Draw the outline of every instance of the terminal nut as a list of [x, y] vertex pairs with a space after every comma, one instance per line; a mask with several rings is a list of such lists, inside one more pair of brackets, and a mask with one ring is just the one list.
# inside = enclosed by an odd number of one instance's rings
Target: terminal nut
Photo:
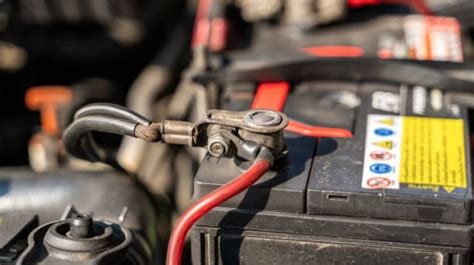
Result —
[[208, 143], [207, 148], [210, 154], [217, 157], [221, 157], [226, 155], [228, 153], [229, 149], [229, 141], [219, 134], [215, 134], [211, 136], [210, 136], [208, 140]]

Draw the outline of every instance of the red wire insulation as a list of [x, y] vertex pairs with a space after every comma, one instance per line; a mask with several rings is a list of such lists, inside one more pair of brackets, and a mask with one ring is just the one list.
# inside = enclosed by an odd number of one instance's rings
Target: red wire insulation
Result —
[[407, 3], [407, 4], [411, 5], [411, 7], [415, 9], [421, 14], [427, 16], [433, 16], [434, 14], [429, 8], [423, 0], [411, 0], [413, 1], [408, 0]]
[[184, 244], [185, 239], [188, 232], [195, 222], [215, 207], [249, 187], [259, 179], [270, 167], [271, 163], [267, 160], [256, 160], [248, 170], [230, 182], [206, 195], [191, 205], [181, 216], [177, 221], [173, 229], [168, 245], [166, 265], [180, 265], [181, 263]]
[[[290, 85], [286, 82], [276, 82], [272, 83], [261, 83], [258, 88], [252, 104], [252, 108], [264, 108], [278, 111], [282, 111], [289, 93]], [[285, 130], [300, 135], [317, 138], [320, 137], [343, 138], [349, 138], [353, 136], [352, 132], [346, 129], [321, 127], [308, 125], [294, 120], [290, 120], [288, 125]]]
[[212, 0], [199, 0], [195, 19], [193, 33], [191, 46], [194, 48], [201, 46], [207, 46], [209, 40], [210, 32], [210, 28], [209, 15], [212, 4]]
[[322, 46], [306, 47], [301, 49], [301, 51], [306, 53], [312, 56], [319, 57], [360, 57], [364, 55], [364, 51], [365, 50], [360, 47], [354, 46], [349, 46], [336, 45], [332, 46]]
[[319, 137], [342, 138], [351, 138], [353, 135], [349, 130], [338, 128], [321, 127], [308, 125], [297, 121], [291, 120], [286, 128], [286, 131], [305, 136], [318, 138]]
[[290, 87], [289, 83], [285, 82], [276, 82], [274, 83], [263, 83], [259, 85], [251, 107], [253, 109], [261, 108], [259, 109], [270, 109], [278, 111], [282, 111], [289, 93]]
[[192, 48], [203, 47], [208, 47], [212, 51], [219, 51], [223, 50], [226, 46], [226, 44], [229, 27], [227, 20], [223, 17], [215, 17], [211, 18], [211, 11], [213, 3], [213, 0], [199, 0], [194, 25], [193, 36], [191, 46]]
[[208, 45], [210, 50], [215, 52], [224, 50], [226, 46], [227, 37], [229, 29], [228, 21], [224, 18], [223, 18], [216, 17], [211, 19], [210, 24], [210, 32], [209, 41]]
[[433, 15], [433, 12], [431, 11], [423, 0], [348, 0], [349, 7], [354, 8], [356, 8], [368, 5], [394, 4], [401, 5], [407, 5], [414, 9], [419, 13], [423, 15], [428, 16]]

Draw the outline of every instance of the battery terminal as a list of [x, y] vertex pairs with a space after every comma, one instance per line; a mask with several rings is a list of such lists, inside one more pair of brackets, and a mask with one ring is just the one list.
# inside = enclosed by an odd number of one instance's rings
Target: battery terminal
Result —
[[150, 142], [155, 142], [205, 148], [214, 157], [236, 157], [249, 161], [255, 161], [262, 147], [266, 147], [277, 160], [286, 154], [286, 147], [284, 143], [283, 130], [288, 124], [288, 119], [285, 114], [273, 110], [259, 109], [238, 112], [222, 110], [212, 110], [207, 113], [206, 117], [195, 123], [183, 121], [167, 120], [154, 123], [140, 115], [122, 107], [113, 104], [95, 103], [86, 106], [76, 112], [74, 121], [66, 130], [63, 137], [66, 148], [73, 155], [80, 158], [95, 162], [99, 161], [106, 162], [107, 158], [105, 151], [100, 149], [92, 137], [91, 132], [95, 131], [132, 136]]

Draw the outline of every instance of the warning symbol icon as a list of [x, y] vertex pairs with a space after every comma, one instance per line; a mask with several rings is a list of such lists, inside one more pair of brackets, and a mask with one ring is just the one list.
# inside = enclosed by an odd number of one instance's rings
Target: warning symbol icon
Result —
[[382, 189], [387, 187], [391, 185], [391, 180], [387, 178], [383, 177], [372, 177], [367, 180], [367, 186], [371, 189]]
[[393, 148], [393, 141], [380, 141], [378, 142], [374, 142], [373, 145], [384, 148], [390, 150]]
[[392, 118], [385, 118], [387, 119], [382, 119], [378, 121], [379, 123], [389, 126], [393, 126], [394, 124], [394, 119]]
[[443, 186], [444, 189], [449, 193], [450, 193], [456, 189], [455, 187]]
[[375, 160], [381, 161], [385, 161], [390, 159], [394, 156], [392, 154], [386, 151], [373, 151], [370, 153], [370, 157]]

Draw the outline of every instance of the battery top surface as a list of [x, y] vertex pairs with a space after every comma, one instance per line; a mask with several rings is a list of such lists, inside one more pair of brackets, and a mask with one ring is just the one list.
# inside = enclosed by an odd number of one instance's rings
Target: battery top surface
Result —
[[362, 100], [354, 124], [354, 137], [350, 139], [321, 139], [316, 152], [313, 167], [307, 189], [307, 213], [372, 217], [394, 219], [452, 223], [468, 223], [470, 219], [471, 179], [469, 155], [467, 114], [465, 110], [456, 105], [448, 104], [440, 90], [414, 87], [374, 84], [360, 85], [359, 94]]
[[[326, 82], [303, 82], [294, 87], [286, 102], [284, 111], [289, 117], [312, 125], [343, 128], [352, 130], [354, 137], [345, 139], [329, 138], [316, 139], [287, 134], [286, 138], [289, 154], [287, 158], [276, 162], [274, 168], [249, 190], [224, 203], [224, 207], [298, 214], [348, 216], [461, 224], [470, 223], [472, 192], [468, 139], [468, 127], [467, 110], [448, 102], [440, 90], [421, 87], [413, 87], [374, 83]], [[234, 178], [244, 170], [234, 159], [205, 157], [197, 174], [195, 185], [195, 197], [200, 197]], [[356, 96], [358, 104], [348, 104], [347, 99]]]

